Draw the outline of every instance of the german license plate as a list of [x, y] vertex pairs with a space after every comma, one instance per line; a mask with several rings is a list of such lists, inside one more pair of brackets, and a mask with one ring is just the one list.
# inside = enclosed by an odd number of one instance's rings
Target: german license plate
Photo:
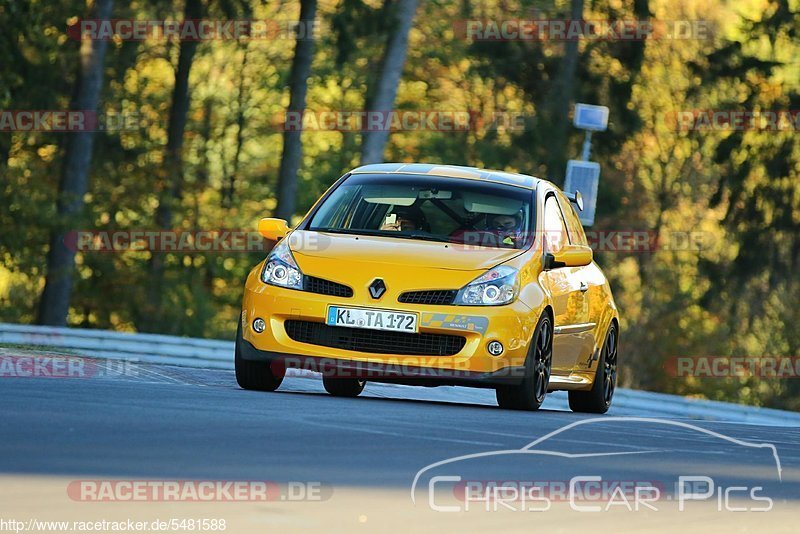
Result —
[[329, 306], [326, 325], [400, 332], [413, 333], [418, 332], [418, 315], [414, 313], [406, 313], [397, 311]]

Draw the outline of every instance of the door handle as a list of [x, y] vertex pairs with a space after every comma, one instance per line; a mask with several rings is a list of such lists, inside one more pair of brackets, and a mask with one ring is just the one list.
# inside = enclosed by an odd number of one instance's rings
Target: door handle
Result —
[[580, 291], [582, 292], [586, 292], [588, 289], [588, 285], [584, 282], [582, 281], [580, 284]]

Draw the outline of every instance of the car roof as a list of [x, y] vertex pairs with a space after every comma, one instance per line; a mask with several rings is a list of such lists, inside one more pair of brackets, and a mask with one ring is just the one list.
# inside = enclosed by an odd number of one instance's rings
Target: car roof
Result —
[[380, 163], [361, 166], [351, 171], [352, 174], [412, 174], [471, 179], [487, 181], [533, 189], [541, 182], [546, 182], [546, 180], [523, 174], [494, 170], [490, 170], [464, 166], [417, 163]]

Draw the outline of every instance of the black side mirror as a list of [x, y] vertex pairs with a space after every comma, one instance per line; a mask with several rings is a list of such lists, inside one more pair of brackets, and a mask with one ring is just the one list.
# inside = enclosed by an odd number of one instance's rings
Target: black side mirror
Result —
[[577, 189], [574, 193], [566, 195], [568, 199], [571, 203], [575, 204], [579, 211], [583, 211], [584, 207], [584, 203], [583, 201], [582, 194]]
[[556, 261], [555, 257], [552, 253], [548, 252], [543, 256], [544, 261], [543, 270], [550, 270], [554, 268], [563, 267], [566, 265], [562, 262]]

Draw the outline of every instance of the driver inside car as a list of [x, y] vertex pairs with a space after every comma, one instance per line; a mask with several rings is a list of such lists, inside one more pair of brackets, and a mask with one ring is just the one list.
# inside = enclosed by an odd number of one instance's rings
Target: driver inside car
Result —
[[493, 215], [490, 219], [489, 229], [494, 232], [498, 237], [501, 244], [509, 246], [515, 246], [519, 243], [521, 236], [521, 218], [517, 215], [501, 215]]
[[419, 213], [415, 210], [411, 209], [395, 209], [385, 217], [384, 221], [379, 230], [392, 231], [400, 231], [407, 232], [421, 229], [422, 225], [421, 223], [422, 219], [421, 213]]

